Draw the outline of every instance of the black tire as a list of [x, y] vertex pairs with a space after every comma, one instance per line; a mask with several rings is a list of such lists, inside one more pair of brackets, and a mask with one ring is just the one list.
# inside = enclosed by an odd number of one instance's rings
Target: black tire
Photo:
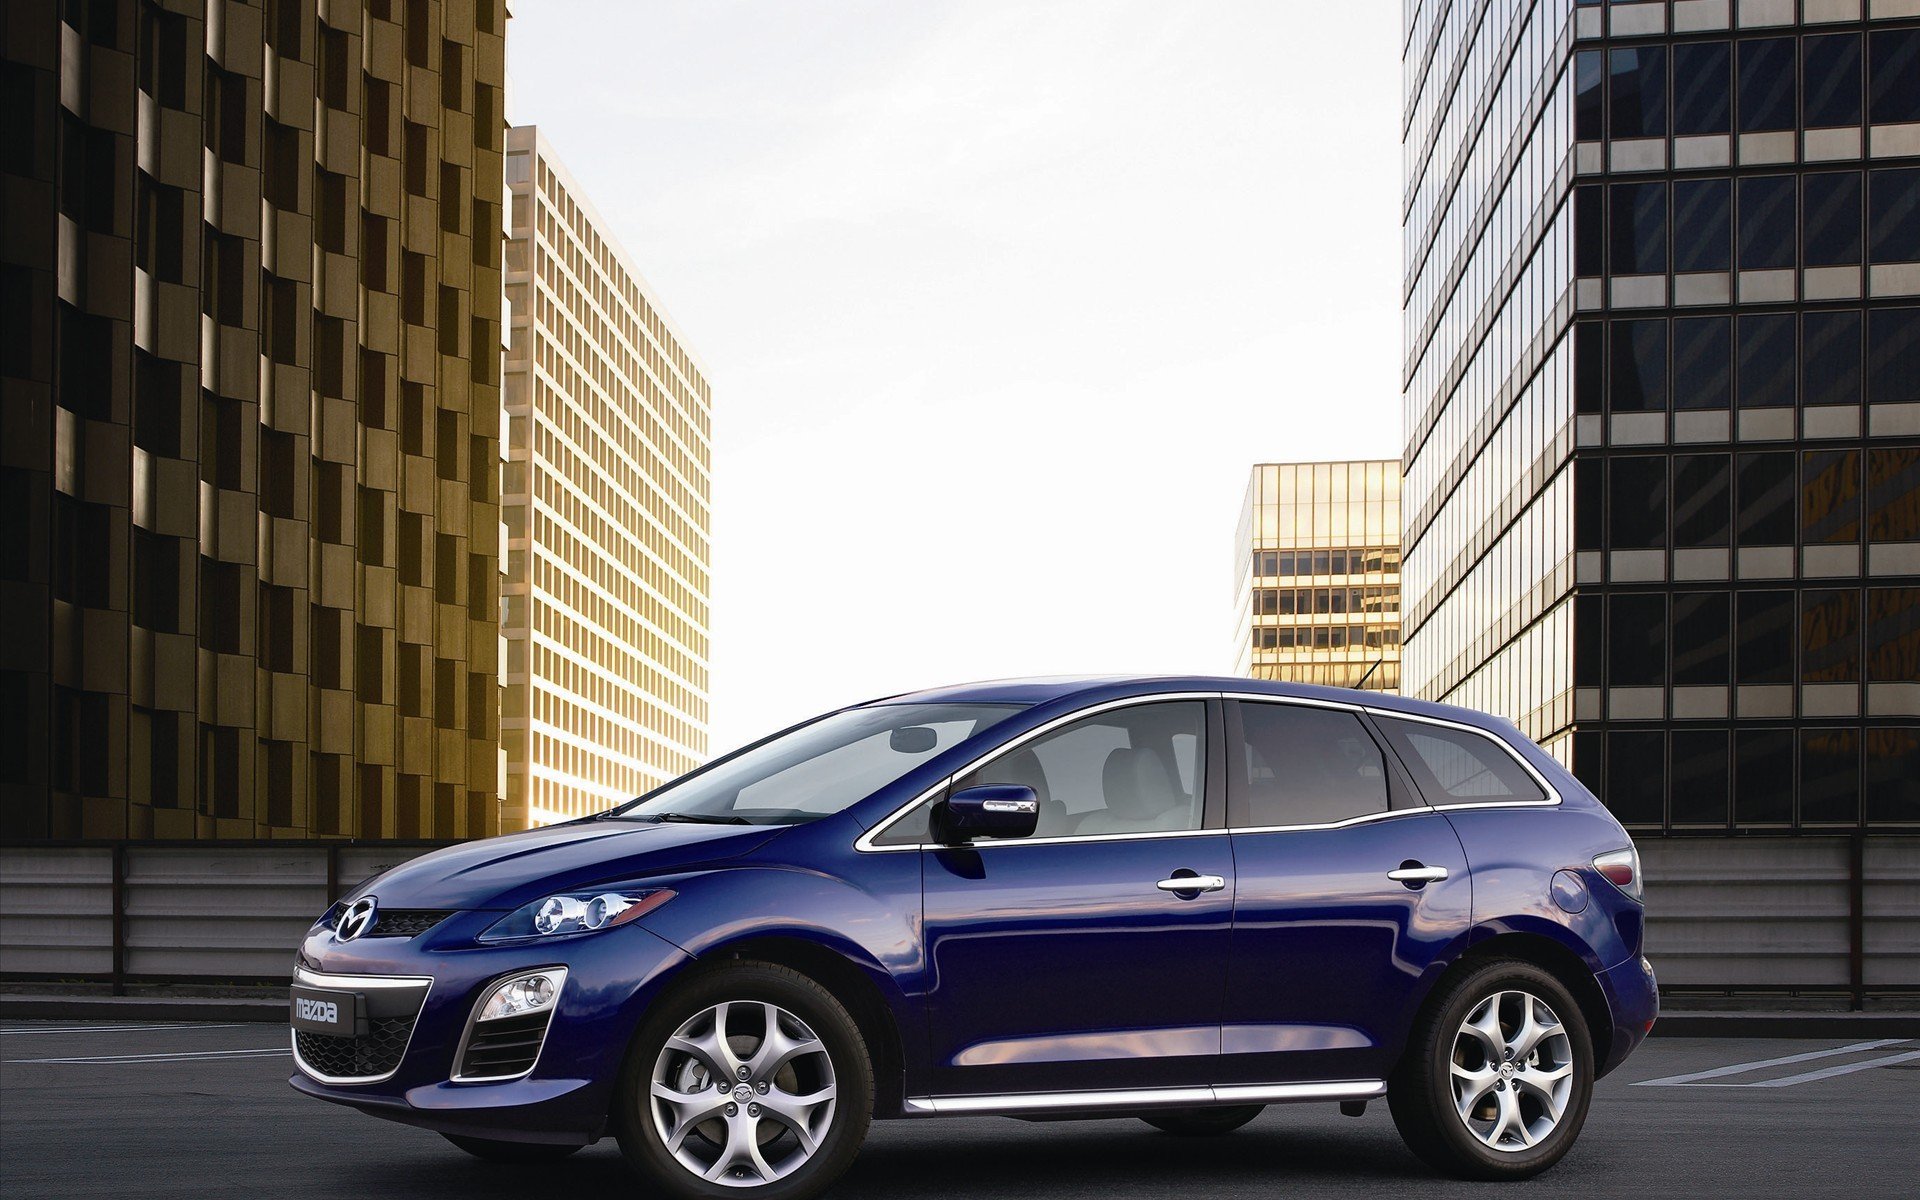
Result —
[[1140, 1119], [1149, 1125], [1172, 1135], [1187, 1137], [1217, 1136], [1233, 1132], [1257, 1118], [1264, 1110], [1265, 1105], [1242, 1105], [1173, 1110], [1141, 1114]]
[[[671, 988], [652, 1008], [631, 1042], [611, 1116], [613, 1129], [629, 1165], [647, 1182], [682, 1200], [805, 1200], [818, 1195], [840, 1177], [856, 1156], [871, 1122], [874, 1088], [872, 1058], [859, 1029], [845, 1007], [821, 985], [797, 971], [768, 963], [737, 961], [699, 972]], [[669, 1150], [654, 1117], [653, 1071], [667, 1040], [685, 1023], [719, 1003], [770, 1002], [800, 1020], [822, 1044], [834, 1075], [835, 1105], [813, 1153], [788, 1173], [770, 1182], [737, 1186], [703, 1180]]]
[[469, 1154], [488, 1162], [500, 1164], [536, 1164], [553, 1162], [567, 1157], [584, 1148], [580, 1145], [504, 1141], [451, 1134], [442, 1134], [450, 1143]]
[[[1494, 1181], [1530, 1178], [1551, 1167], [1571, 1149], [1587, 1114], [1594, 1077], [1592, 1045], [1584, 1015], [1565, 987], [1551, 974], [1531, 964], [1514, 960], [1493, 960], [1466, 971], [1441, 986], [1422, 1011], [1403, 1056], [1389, 1082], [1388, 1101], [1395, 1124], [1409, 1149], [1439, 1172], [1463, 1178]], [[1482, 1003], [1501, 992], [1529, 994], [1549, 1007], [1566, 1034], [1566, 1046], [1553, 1043], [1555, 1057], [1565, 1057], [1573, 1072], [1559, 1121], [1526, 1148], [1496, 1149], [1471, 1128], [1456, 1105], [1452, 1067], [1457, 1053], [1467, 1057], [1479, 1052], [1471, 1038], [1464, 1049], [1456, 1050], [1456, 1036]], [[1544, 1118], [1546, 1107], [1537, 1094], [1512, 1084], [1508, 1075], [1495, 1085], [1501, 1094], [1512, 1088], [1513, 1103], [1531, 1125]], [[1477, 1115], [1493, 1112], [1486, 1123], [1498, 1132], [1505, 1097], [1489, 1091], [1471, 1111]], [[1474, 1071], [1497, 1067], [1497, 1063], [1478, 1061], [1461, 1064]], [[1549, 1067], [1547, 1044], [1543, 1039], [1539, 1067]], [[1514, 1003], [1510, 1000], [1502, 1009], [1502, 1028]], [[1519, 1061], [1523, 1067], [1535, 1057], [1530, 1054]]]

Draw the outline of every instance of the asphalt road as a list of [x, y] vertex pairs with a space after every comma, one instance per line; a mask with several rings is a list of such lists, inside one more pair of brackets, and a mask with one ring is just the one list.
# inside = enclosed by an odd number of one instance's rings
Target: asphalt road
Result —
[[[1599, 1087], [1583, 1138], [1557, 1169], [1524, 1185], [1470, 1185], [1436, 1178], [1403, 1149], [1382, 1103], [1355, 1120], [1326, 1105], [1277, 1106], [1240, 1132], [1214, 1139], [1175, 1139], [1130, 1120], [1035, 1124], [991, 1117], [878, 1123], [858, 1160], [833, 1197], [978, 1197], [1223, 1200], [1244, 1196], [1441, 1196], [1493, 1190], [1514, 1196], [1909, 1196], [1920, 1175], [1920, 1042], [1655, 1039]], [[573, 1200], [637, 1194], [610, 1139], [555, 1166], [507, 1169], [472, 1160], [434, 1135], [299, 1097], [285, 1083], [292, 1068], [281, 1028], [266, 1025], [172, 1026], [13, 1022], [0, 1027], [0, 1195], [11, 1198], [116, 1196], [522, 1197], [562, 1194]]]

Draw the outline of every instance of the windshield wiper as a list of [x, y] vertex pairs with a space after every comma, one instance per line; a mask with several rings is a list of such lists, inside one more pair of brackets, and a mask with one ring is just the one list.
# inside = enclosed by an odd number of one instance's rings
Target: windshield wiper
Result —
[[752, 822], [742, 817], [730, 815], [666, 812], [647, 815], [643, 818], [658, 823], [687, 823], [706, 824], [751, 825]]

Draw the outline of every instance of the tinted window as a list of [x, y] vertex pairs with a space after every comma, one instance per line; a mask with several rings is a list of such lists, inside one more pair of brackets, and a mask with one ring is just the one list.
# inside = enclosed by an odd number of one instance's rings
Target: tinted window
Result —
[[1544, 800], [1543, 789], [1509, 752], [1493, 737], [1453, 727], [1395, 718], [1380, 718], [1379, 723], [1428, 800], [1435, 804], [1489, 800]]
[[1667, 99], [1666, 50], [1661, 46], [1612, 49], [1610, 59], [1611, 89], [1610, 97], [1611, 121], [1609, 136], [1616, 139], [1667, 136]]
[[1860, 403], [1863, 353], [1861, 313], [1857, 310], [1822, 311], [1803, 314], [1802, 399], [1808, 405], [1849, 405]]
[[1727, 271], [1731, 266], [1732, 226], [1732, 180], [1724, 178], [1675, 181], [1673, 186], [1674, 228], [1674, 270], [1678, 272]]
[[[1205, 711], [1202, 701], [1183, 701], [1139, 705], [1110, 711], [1076, 721], [1025, 744], [954, 781], [955, 789], [993, 783], [1033, 787], [1042, 807], [1034, 837], [1055, 837], [1200, 829], [1203, 819], [1205, 739]], [[881, 844], [926, 841], [926, 815], [917, 813], [890, 829]]]
[[1617, 274], [1663, 273], [1667, 268], [1667, 189], [1664, 183], [1614, 184], [1611, 189], [1611, 271]]
[[1673, 375], [1674, 407], [1681, 409], [1724, 409], [1730, 407], [1732, 380], [1732, 319], [1725, 316], [1676, 318], [1673, 323]]
[[1791, 175], [1745, 177], [1739, 181], [1738, 193], [1739, 215], [1738, 219], [1739, 267], [1743, 270], [1788, 268], [1794, 265], [1796, 237], [1795, 182]]
[[1611, 326], [1612, 348], [1610, 399], [1613, 411], [1664, 410], [1666, 406], [1667, 324], [1663, 318], [1617, 321]]
[[1861, 262], [1862, 222], [1861, 175], [1858, 171], [1808, 174], [1803, 180], [1805, 223], [1805, 263], [1809, 266], [1849, 265]]
[[1738, 59], [1739, 80], [1738, 113], [1740, 131], [1745, 132], [1793, 129], [1795, 121], [1795, 82], [1794, 41], [1790, 38], [1749, 39], [1740, 43]]
[[1674, 135], [1723, 134], [1729, 132], [1731, 83], [1730, 49], [1727, 42], [1683, 43], [1674, 48]]
[[1859, 124], [1861, 111], [1861, 66], [1860, 35], [1849, 33], [1806, 37], [1803, 42], [1804, 75], [1806, 84], [1805, 123], [1808, 128], [1850, 126]]
[[1328, 823], [1388, 810], [1389, 802], [1385, 762], [1381, 751], [1357, 716], [1345, 711], [1279, 704], [1241, 703], [1240, 708], [1243, 733], [1242, 786], [1245, 809], [1235, 824], [1255, 827]]

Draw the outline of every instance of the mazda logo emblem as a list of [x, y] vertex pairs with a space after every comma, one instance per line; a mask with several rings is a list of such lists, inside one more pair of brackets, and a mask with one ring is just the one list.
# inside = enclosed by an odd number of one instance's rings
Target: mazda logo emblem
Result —
[[348, 908], [339, 920], [336, 932], [339, 941], [351, 941], [365, 934], [372, 926], [375, 920], [378, 904], [373, 896], [366, 896], [357, 901]]

